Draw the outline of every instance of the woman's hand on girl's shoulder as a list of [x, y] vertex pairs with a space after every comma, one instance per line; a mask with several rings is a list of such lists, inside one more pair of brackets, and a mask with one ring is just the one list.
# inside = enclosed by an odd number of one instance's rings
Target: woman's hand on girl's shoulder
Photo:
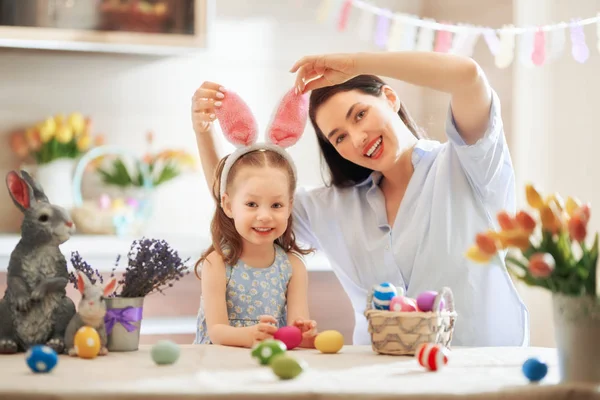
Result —
[[193, 127], [196, 134], [204, 133], [209, 131], [212, 124], [216, 119], [215, 107], [220, 107], [222, 99], [225, 97], [225, 89], [217, 83], [206, 81], [195, 91], [192, 100], [192, 108], [191, 106]]

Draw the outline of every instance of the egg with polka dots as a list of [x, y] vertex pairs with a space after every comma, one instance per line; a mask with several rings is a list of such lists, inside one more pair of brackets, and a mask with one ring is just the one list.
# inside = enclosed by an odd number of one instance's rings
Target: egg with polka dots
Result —
[[37, 345], [30, 348], [26, 353], [26, 362], [28, 366], [33, 372], [38, 373], [47, 373], [51, 371], [56, 365], [58, 361], [58, 356], [56, 352], [51, 348], [47, 346], [43, 345]]
[[78, 357], [88, 359], [92, 359], [96, 357], [99, 353], [101, 344], [99, 335], [97, 331], [93, 328], [88, 326], [84, 326], [79, 329], [76, 333], [74, 339], [74, 346], [76, 353]]

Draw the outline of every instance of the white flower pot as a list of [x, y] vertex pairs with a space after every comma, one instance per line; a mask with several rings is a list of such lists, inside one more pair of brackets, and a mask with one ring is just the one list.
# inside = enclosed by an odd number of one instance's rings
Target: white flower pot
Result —
[[73, 176], [76, 163], [76, 160], [68, 158], [59, 158], [49, 163], [37, 165], [35, 169], [34, 177], [42, 187], [51, 204], [63, 207], [68, 211], [74, 206], [73, 191]]

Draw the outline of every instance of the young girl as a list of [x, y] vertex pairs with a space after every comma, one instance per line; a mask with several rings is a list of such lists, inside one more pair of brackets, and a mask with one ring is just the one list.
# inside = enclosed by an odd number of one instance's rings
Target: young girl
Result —
[[302, 134], [306, 121], [307, 99], [290, 91], [283, 99], [268, 132], [270, 143], [256, 144], [257, 128], [253, 115], [241, 98], [231, 93], [219, 109], [219, 119], [224, 135], [239, 148], [234, 153], [222, 159], [217, 166], [213, 191], [216, 208], [211, 224], [212, 244], [196, 264], [196, 275], [200, 278], [197, 266], [202, 265], [202, 292], [195, 343], [199, 344], [210, 343], [230, 346], [251, 347], [256, 343], [271, 338], [279, 327], [290, 325], [298, 326], [303, 333], [302, 347], [313, 347], [317, 324], [309, 318], [307, 295], [307, 271], [298, 254], [309, 253], [297, 246], [292, 229], [292, 203], [297, 181], [295, 167], [291, 158], [283, 148], [294, 144]]

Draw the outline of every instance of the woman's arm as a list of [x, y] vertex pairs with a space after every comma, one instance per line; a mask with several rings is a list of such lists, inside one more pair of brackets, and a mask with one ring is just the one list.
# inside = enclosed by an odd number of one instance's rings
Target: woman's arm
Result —
[[269, 324], [269, 322], [276, 324], [277, 322], [274, 317], [261, 317], [261, 322], [257, 325], [249, 327], [233, 327], [229, 325], [226, 301], [226, 277], [225, 266], [221, 257], [215, 251], [208, 256], [202, 267], [202, 297], [204, 304], [204, 308], [209, 336], [212, 343], [228, 346], [244, 347], [248, 348], [252, 347], [256, 340], [260, 340], [262, 335], [266, 336], [271, 335], [278, 329], [274, 326]]
[[490, 107], [492, 99], [491, 89], [483, 72], [477, 63], [470, 58], [455, 55], [432, 52], [394, 52], [390, 53], [360, 53], [356, 55], [356, 68], [359, 74], [372, 74], [385, 76], [412, 84], [451, 94], [451, 104], [454, 120], [463, 139], [467, 144], [474, 144], [485, 132], [488, 124]]
[[201, 162], [207, 185], [210, 191], [212, 191], [215, 171], [220, 158], [218, 154], [212, 124], [216, 119], [216, 115], [214, 109], [221, 106], [221, 101], [225, 95], [225, 90], [221, 85], [211, 82], [204, 82], [196, 91], [192, 99], [192, 110], [191, 108], [193, 128], [196, 136], [196, 141]]
[[385, 52], [323, 55], [304, 57], [293, 66], [291, 72], [298, 71], [297, 86], [304, 91], [339, 83], [361, 74], [379, 75], [403, 81], [411, 84], [449, 93], [451, 97], [451, 105], [455, 122], [465, 143], [472, 144], [484, 135], [489, 119], [489, 114], [492, 98], [491, 89], [483, 72], [474, 60], [461, 56], [441, 53], [412, 51], [413, 52]]
[[303, 332], [303, 340], [299, 347], [314, 348], [314, 341], [316, 333], [316, 323], [309, 319], [308, 292], [308, 276], [306, 268], [301, 259], [296, 255], [292, 253], [287, 253], [292, 267], [292, 276], [288, 284], [287, 295], [287, 313], [288, 325], [298, 326]]

